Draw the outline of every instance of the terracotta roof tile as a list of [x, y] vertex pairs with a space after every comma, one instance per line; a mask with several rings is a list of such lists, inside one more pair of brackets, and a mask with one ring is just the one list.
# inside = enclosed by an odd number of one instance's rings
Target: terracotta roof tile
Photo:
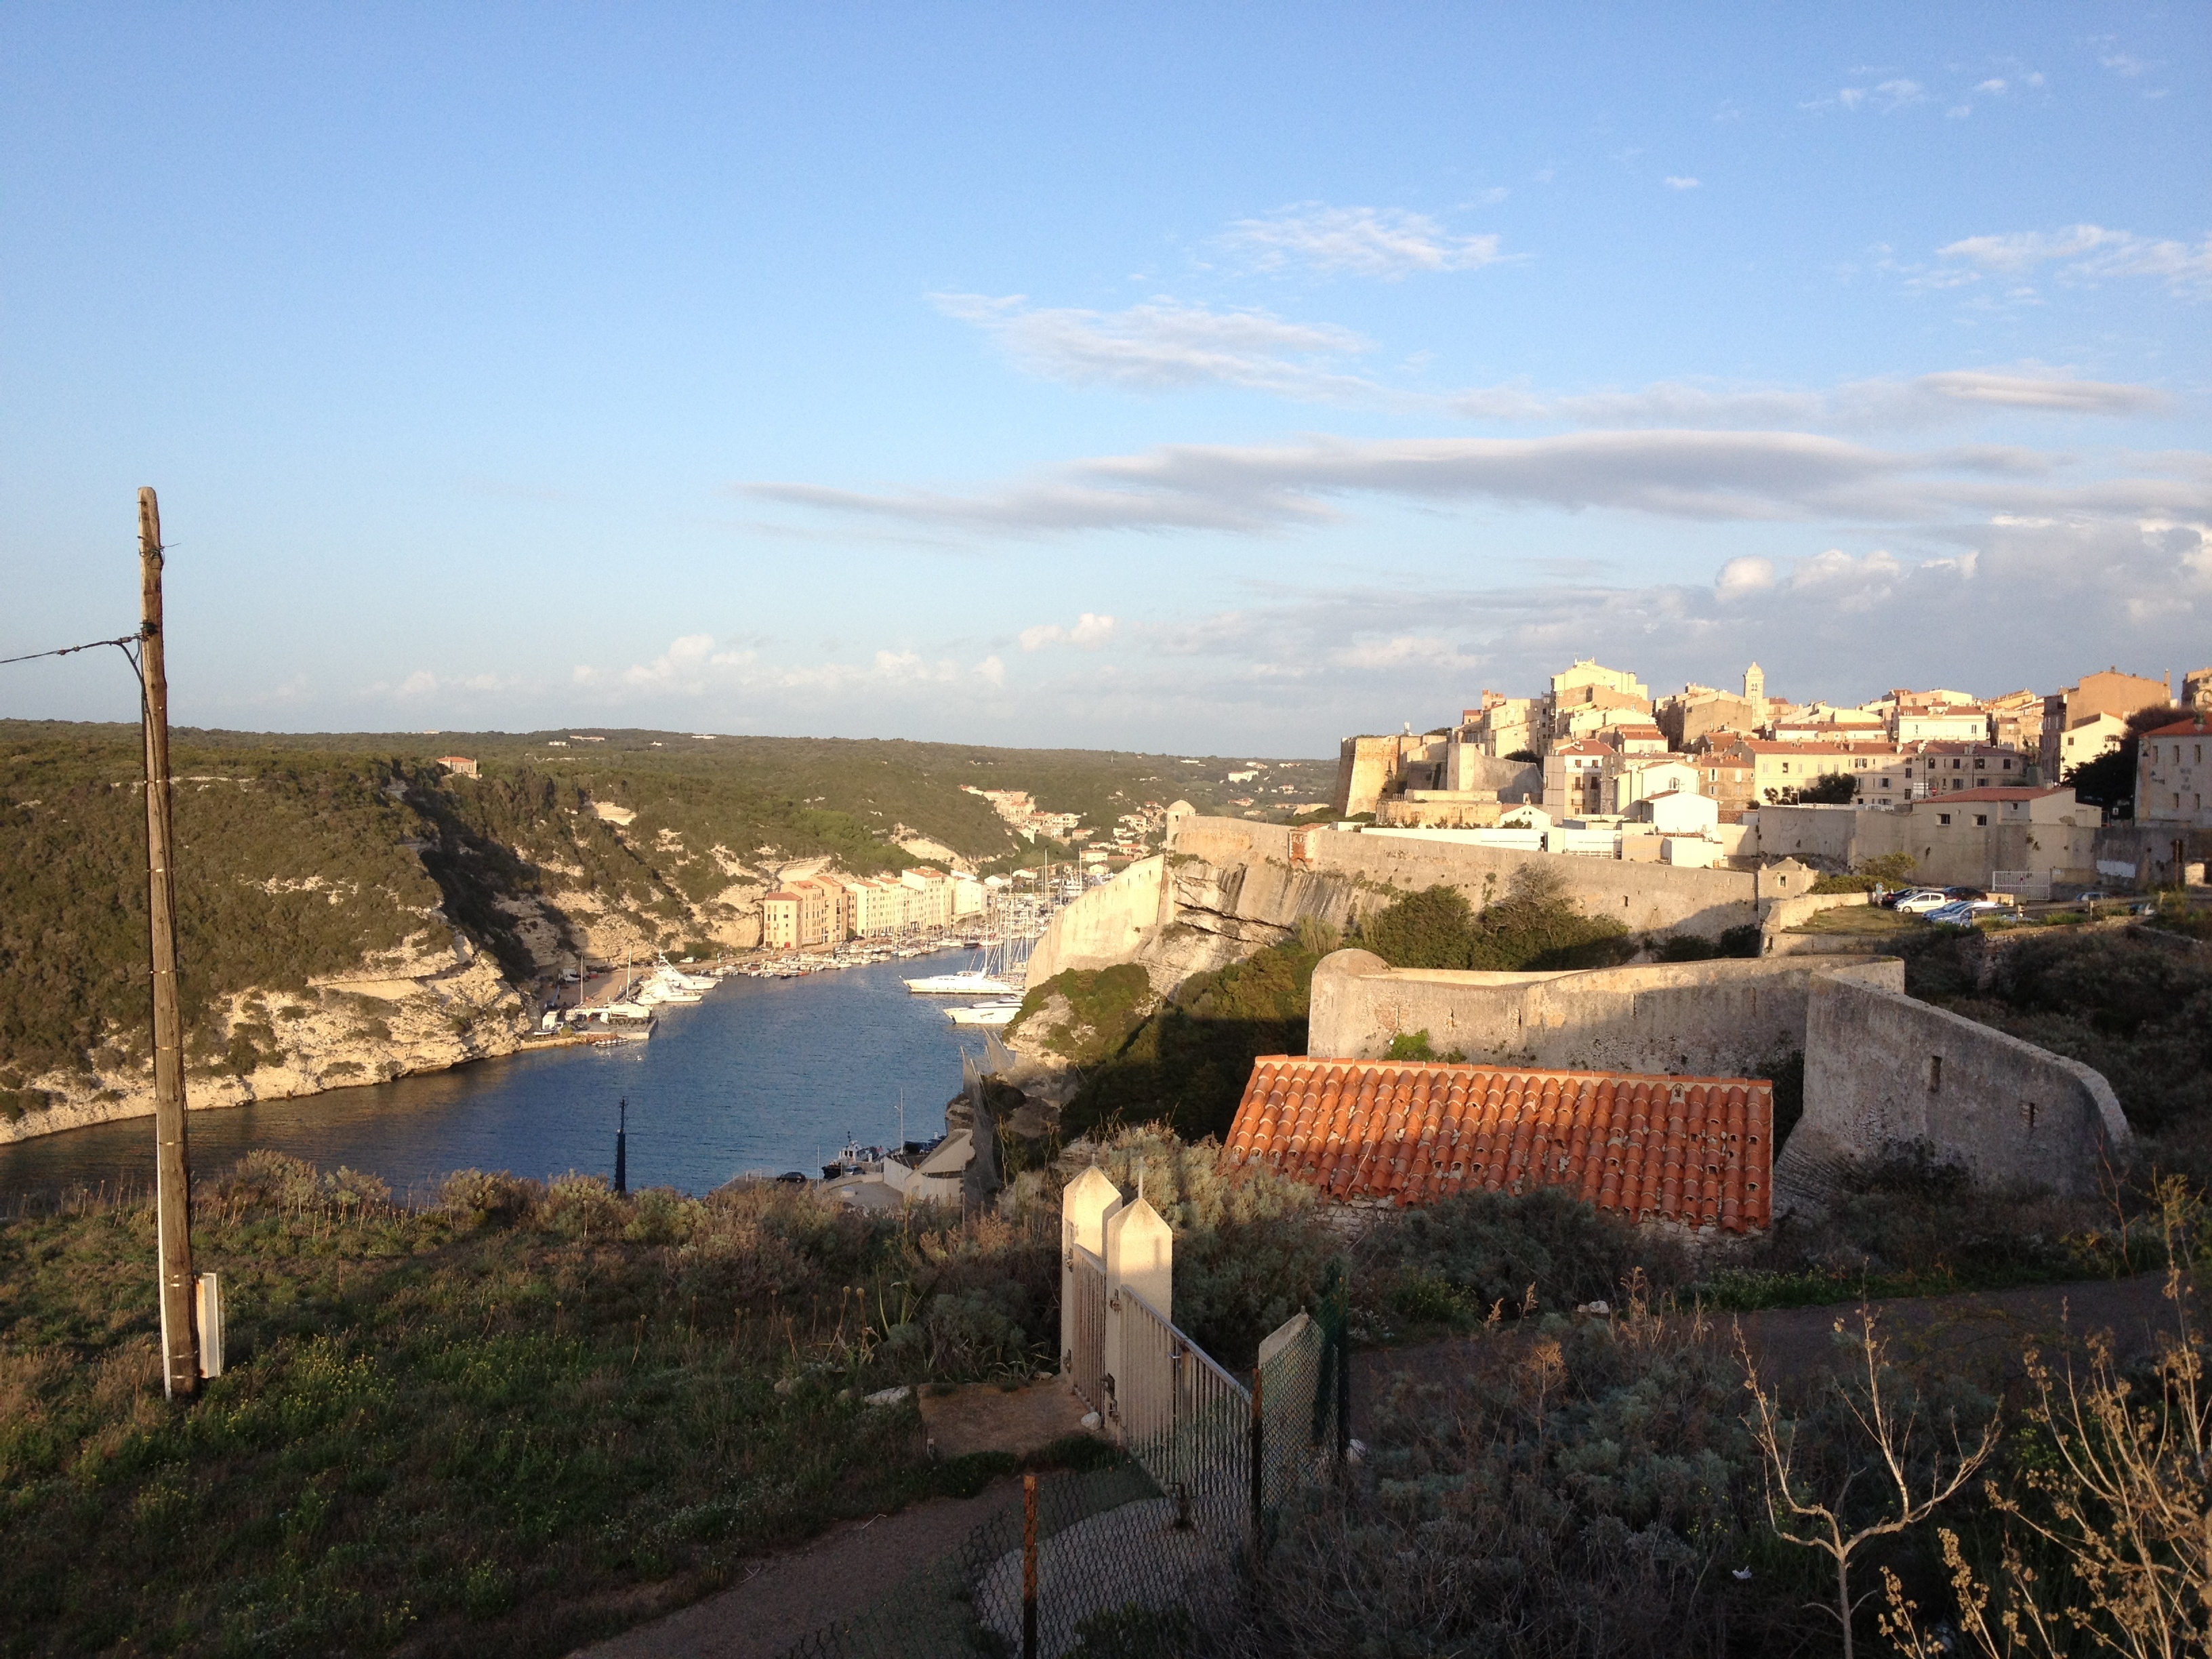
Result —
[[1771, 1162], [1772, 1084], [1760, 1079], [1667, 1077], [1275, 1055], [1257, 1059], [1219, 1160], [1224, 1171], [1261, 1164], [1344, 1200], [1387, 1199], [1401, 1206], [1419, 1205], [1474, 1188], [1517, 1193], [1548, 1185], [1635, 1220], [1662, 1218], [1736, 1233], [1768, 1224]]

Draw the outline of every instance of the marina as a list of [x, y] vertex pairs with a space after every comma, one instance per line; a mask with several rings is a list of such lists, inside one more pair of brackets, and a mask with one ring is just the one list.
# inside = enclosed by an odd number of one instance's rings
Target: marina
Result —
[[[632, 1188], [663, 1185], [700, 1194], [744, 1173], [819, 1172], [846, 1144], [928, 1141], [944, 1132], [944, 1105], [962, 1086], [962, 1054], [981, 1053], [982, 1033], [963, 1036], [934, 1000], [908, 995], [901, 982], [912, 965], [896, 957], [828, 970], [828, 963], [731, 973], [695, 1004], [658, 1008], [652, 1042], [562, 1045], [379, 1085], [191, 1114], [188, 1133], [197, 1179], [213, 1179], [250, 1148], [275, 1148], [330, 1170], [343, 1165], [381, 1176], [398, 1194], [428, 1198], [446, 1173], [462, 1168], [505, 1170], [538, 1179], [571, 1170], [611, 1175], [618, 1100], [629, 1100], [628, 1174]], [[153, 1169], [153, 1120], [139, 1117], [0, 1146], [0, 1213], [76, 1187], [145, 1189]], [[588, 1043], [598, 1021], [578, 1034]]]

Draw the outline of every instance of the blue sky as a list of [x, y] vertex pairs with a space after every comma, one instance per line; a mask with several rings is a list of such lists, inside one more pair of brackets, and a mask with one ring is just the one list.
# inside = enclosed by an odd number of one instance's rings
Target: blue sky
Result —
[[[1894, 685], [2045, 689], [2113, 661], [2150, 673], [2212, 664], [2208, 21], [2205, 5], [1802, 9], [1472, 6], [963, 8], [11, 6], [0, 20], [0, 656], [122, 631], [135, 619], [134, 489], [161, 490], [177, 720], [283, 729], [657, 725], [688, 729], [1316, 754], [1348, 732], [1442, 723], [1486, 687], [1524, 694], [1577, 654], [1635, 669], [1656, 688], [1732, 680], [1755, 655], [1779, 694], [1858, 700]], [[132, 690], [118, 663], [72, 659], [0, 675], [0, 714], [127, 718]]]

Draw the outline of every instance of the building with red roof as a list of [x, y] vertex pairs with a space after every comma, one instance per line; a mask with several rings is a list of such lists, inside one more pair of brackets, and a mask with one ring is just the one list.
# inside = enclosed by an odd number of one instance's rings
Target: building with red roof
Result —
[[1765, 1080], [1277, 1056], [1257, 1059], [1219, 1160], [1224, 1171], [1262, 1166], [1314, 1186], [1334, 1200], [1417, 1206], [1473, 1190], [1520, 1193], [1550, 1186], [1633, 1221], [1666, 1221], [1739, 1233], [1765, 1226], [1771, 1215], [1772, 1085]]

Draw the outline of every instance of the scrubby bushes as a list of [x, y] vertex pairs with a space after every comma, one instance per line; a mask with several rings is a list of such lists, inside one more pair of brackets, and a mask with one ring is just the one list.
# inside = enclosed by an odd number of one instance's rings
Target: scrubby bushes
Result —
[[[1641, 1656], [1798, 1650], [1818, 1628], [1799, 1607], [1811, 1577], [1765, 1540], [1755, 1453], [1742, 1426], [1741, 1370], [1684, 1319], [1577, 1322], [1553, 1316], [1516, 1342], [1472, 1351], [1446, 1381], [1402, 1381], [1377, 1405], [1371, 1432], [1371, 1478], [1286, 1526], [1271, 1559], [1259, 1624], [1231, 1650], [1252, 1656], [1488, 1654]], [[1748, 1566], [1749, 1587], [1732, 1575]]]

